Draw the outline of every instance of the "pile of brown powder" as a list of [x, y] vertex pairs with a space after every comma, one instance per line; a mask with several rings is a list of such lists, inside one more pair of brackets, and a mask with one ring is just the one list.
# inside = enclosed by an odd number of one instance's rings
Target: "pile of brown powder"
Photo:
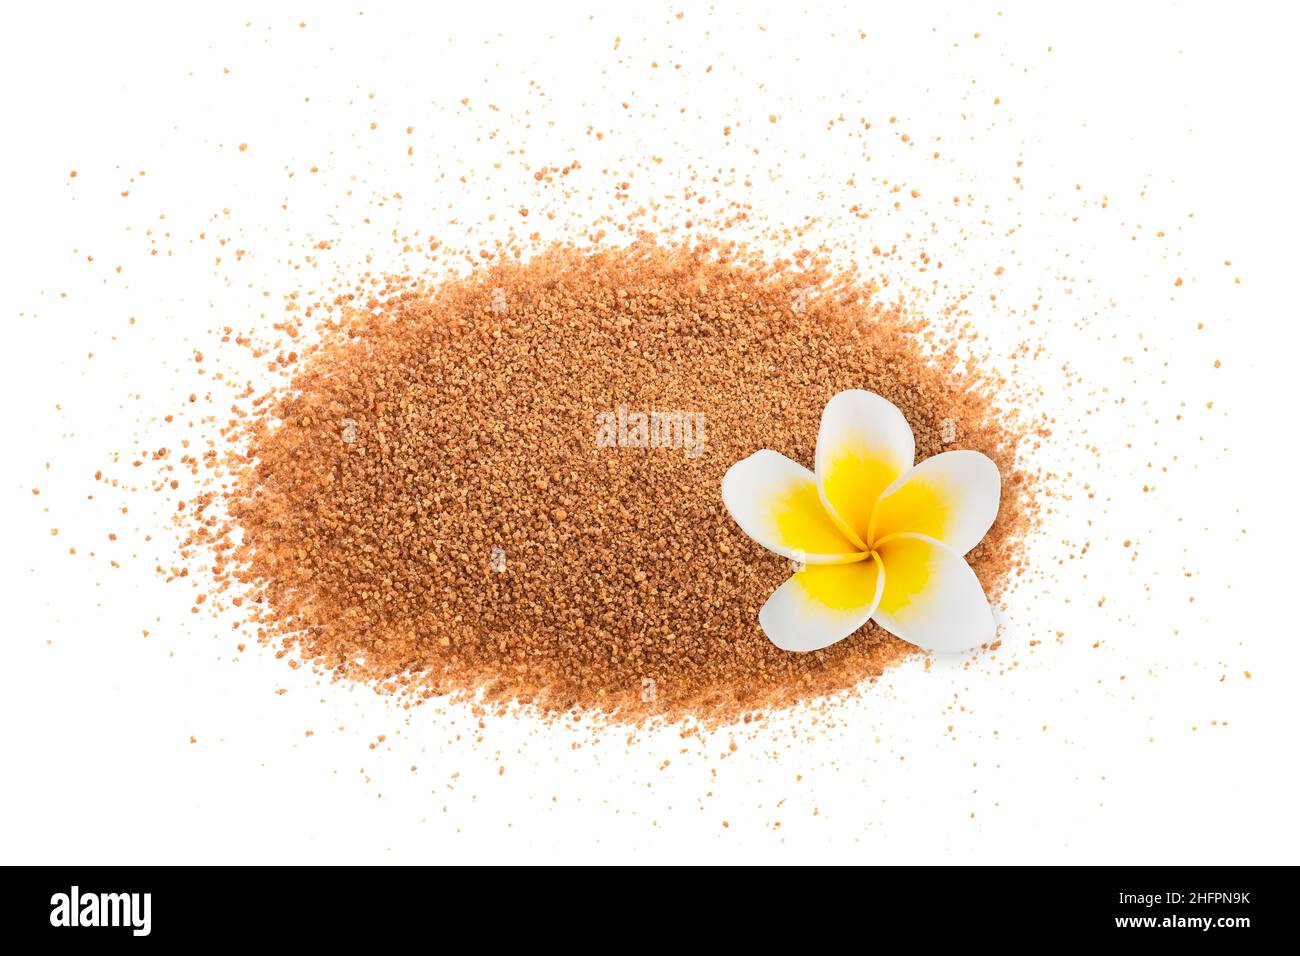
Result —
[[[791, 568], [741, 533], [721, 504], [720, 480], [730, 465], [760, 448], [773, 448], [811, 467], [822, 406], [840, 389], [867, 388], [895, 402], [915, 430], [918, 460], [951, 448], [978, 448], [999, 463], [1005, 487], [998, 521], [969, 559], [992, 598], [1014, 572], [1031, 505], [1026, 477], [1016, 471], [1016, 435], [988, 398], [988, 384], [960, 370], [954, 351], [927, 349], [921, 324], [853, 278], [829, 274], [809, 257], [770, 266], [724, 247], [670, 248], [640, 243], [617, 252], [558, 249], [426, 289], [410, 282], [347, 309], [319, 347], [305, 352], [286, 390], [228, 429], [235, 478], [185, 517], [195, 521], [188, 547], [217, 553], [218, 605], [250, 609], [261, 640], [335, 674], [412, 698], [482, 691], [489, 700], [518, 700], [548, 711], [576, 708], [636, 717], [651, 714], [725, 719], [854, 687], [916, 651], [871, 624], [847, 640], [813, 654], [782, 653], [759, 630], [757, 612]], [[621, 408], [635, 412], [686, 412], [705, 435], [702, 453], [667, 447], [609, 447], [598, 432]]]

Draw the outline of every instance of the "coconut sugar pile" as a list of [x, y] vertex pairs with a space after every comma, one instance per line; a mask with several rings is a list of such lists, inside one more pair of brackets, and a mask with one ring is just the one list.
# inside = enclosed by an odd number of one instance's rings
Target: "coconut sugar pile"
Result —
[[[785, 653], [771, 644], [758, 626], [759, 609], [792, 568], [742, 534], [722, 505], [719, 482], [730, 465], [760, 448], [773, 448], [811, 467], [822, 407], [839, 390], [865, 387], [900, 407], [915, 431], [918, 461], [950, 448], [975, 448], [995, 459], [1004, 477], [998, 521], [968, 559], [994, 601], [1012, 575], [1031, 506], [1028, 482], [1016, 469], [1016, 433], [991, 403], [989, 384], [959, 370], [954, 351], [928, 347], [923, 324], [857, 278], [832, 276], [810, 260], [769, 265], [737, 257], [736, 250], [666, 248], [643, 242], [621, 251], [556, 250], [429, 288], [405, 281], [333, 318], [320, 345], [303, 351], [288, 386], [227, 427], [229, 474], [189, 514], [188, 555], [216, 553], [214, 606], [246, 612], [261, 641], [332, 674], [415, 700], [449, 694], [638, 718], [650, 715], [726, 719], [854, 688], [918, 651], [871, 624], [833, 647], [810, 654]], [[693, 439], [637, 447], [635, 413], [679, 413]]]

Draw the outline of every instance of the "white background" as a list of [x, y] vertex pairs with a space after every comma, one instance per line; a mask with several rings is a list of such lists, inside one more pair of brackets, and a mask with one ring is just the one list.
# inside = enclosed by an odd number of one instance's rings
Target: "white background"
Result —
[[[134, 6], [28, 4], [10, 11], [0, 44], [5, 135], [2, 244], [4, 596], [2, 861], [43, 863], [375, 861], [1295, 862], [1295, 428], [1291, 397], [1295, 360], [1295, 24], [1280, 5], [1108, 4], [608, 5], [371, 5]], [[165, 518], [147, 496], [111, 495], [90, 476], [141, 448], [196, 385], [192, 348], [210, 348], [214, 327], [269, 327], [290, 291], [326, 288], [331, 277], [410, 266], [407, 234], [475, 248], [503, 235], [530, 204], [529, 228], [569, 239], [609, 204], [614, 172], [633, 169], [636, 195], [664, 225], [683, 220], [685, 185], [746, 200], [755, 214], [738, 238], [820, 217], [811, 239], [861, 261], [872, 244], [929, 251], [945, 262], [936, 302], [968, 290], [970, 315], [1022, 407], [1053, 422], [1027, 462], [1049, 490], [1022, 584], [1006, 599], [1002, 649], [976, 658], [909, 662], [851, 700], [711, 732], [598, 730], [436, 705], [405, 711], [363, 689], [324, 684], [189, 610], [193, 592], [154, 573], [170, 563]], [[567, 191], [538, 189], [529, 169], [581, 161]], [[887, 265], [898, 285], [928, 283], [906, 256]], [[316, 268], [302, 263], [320, 239], [334, 243]], [[847, 131], [864, 115], [874, 124], [867, 141]]]

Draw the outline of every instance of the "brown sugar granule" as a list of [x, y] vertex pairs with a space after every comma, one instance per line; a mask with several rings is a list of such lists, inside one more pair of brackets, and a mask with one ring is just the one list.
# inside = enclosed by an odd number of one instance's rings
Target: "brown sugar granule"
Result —
[[[665, 248], [643, 241], [620, 251], [551, 250], [524, 264], [505, 262], [432, 288], [405, 280], [329, 321], [321, 346], [306, 348], [285, 391], [230, 427], [232, 484], [177, 520], [197, 522], [190, 542], [220, 554], [264, 644], [303, 656], [328, 672], [413, 698], [474, 693], [554, 711], [574, 708], [635, 718], [652, 714], [728, 720], [855, 687], [917, 651], [872, 624], [822, 652], [795, 655], [775, 648], [758, 627], [758, 610], [792, 568], [742, 534], [722, 505], [719, 482], [729, 466], [760, 448], [772, 448], [811, 466], [822, 407], [839, 390], [865, 387], [901, 408], [916, 434], [918, 460], [957, 447], [982, 450], [1000, 465], [1004, 491], [999, 519], [968, 558], [993, 599], [1015, 568], [1019, 540], [1028, 523], [1030, 483], [1016, 468], [1016, 435], [993, 405], [989, 384], [960, 369], [954, 349], [927, 348], [924, 323], [853, 276], [832, 274], [809, 258], [771, 266], [729, 247]], [[599, 421], [621, 410], [697, 415], [702, 451], [675, 447], [609, 447], [598, 442]], [[220, 494], [231, 521], [219, 530], [204, 509]]]

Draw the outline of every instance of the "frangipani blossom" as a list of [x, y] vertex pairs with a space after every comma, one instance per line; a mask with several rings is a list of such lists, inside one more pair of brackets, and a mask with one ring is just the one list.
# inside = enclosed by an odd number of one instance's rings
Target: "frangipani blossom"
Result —
[[915, 465], [915, 438], [903, 414], [890, 401], [866, 390], [849, 390], [833, 396], [822, 415], [816, 449], [815, 472], [774, 451], [763, 449], [732, 466], [722, 480], [723, 504], [743, 531], [763, 546], [796, 562], [796, 573], [774, 592], [759, 614], [760, 624], [773, 643], [787, 651], [813, 651], [838, 642], [872, 620], [902, 639], [927, 650], [956, 651], [992, 641], [996, 625], [980, 583], [963, 556], [981, 540], [994, 521], [1000, 502], [1000, 476], [995, 464], [983, 454], [968, 450], [944, 452]]

